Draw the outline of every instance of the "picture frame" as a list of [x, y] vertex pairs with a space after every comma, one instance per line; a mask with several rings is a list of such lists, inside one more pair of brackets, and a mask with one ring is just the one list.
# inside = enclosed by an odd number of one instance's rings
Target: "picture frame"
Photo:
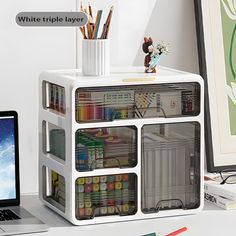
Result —
[[198, 42], [199, 64], [200, 73], [204, 79], [205, 83], [205, 137], [207, 172], [217, 172], [221, 170], [229, 170], [236, 169], [236, 1], [232, 0], [195, 0], [196, 25]]

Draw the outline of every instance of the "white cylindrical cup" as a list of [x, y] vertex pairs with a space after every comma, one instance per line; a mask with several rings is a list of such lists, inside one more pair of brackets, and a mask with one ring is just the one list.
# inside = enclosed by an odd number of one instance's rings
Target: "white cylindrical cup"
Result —
[[107, 39], [98, 39], [92, 40], [88, 39], [84, 39], [82, 43], [82, 70], [84, 75], [91, 76], [100, 76], [109, 75], [110, 73], [110, 41]]

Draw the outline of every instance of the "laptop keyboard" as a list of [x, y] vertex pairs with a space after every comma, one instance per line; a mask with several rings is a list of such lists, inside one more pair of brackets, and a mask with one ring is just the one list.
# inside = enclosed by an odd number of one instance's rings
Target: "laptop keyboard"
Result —
[[20, 217], [15, 214], [15, 213], [8, 209], [4, 210], [0, 210], [0, 221], [5, 221], [14, 220], [21, 219]]

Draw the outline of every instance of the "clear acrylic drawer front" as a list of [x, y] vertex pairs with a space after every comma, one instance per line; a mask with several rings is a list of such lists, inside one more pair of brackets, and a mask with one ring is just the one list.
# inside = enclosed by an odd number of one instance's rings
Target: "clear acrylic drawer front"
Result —
[[132, 167], [136, 166], [137, 162], [137, 129], [134, 125], [129, 127], [116, 127], [104, 128], [86, 129], [78, 130], [76, 133], [76, 147], [75, 151], [76, 169], [81, 172], [84, 171], [91, 171], [95, 169], [112, 168], [125, 168]]
[[42, 129], [43, 139], [43, 152], [46, 154], [50, 154], [50, 158], [56, 159], [58, 161], [57, 157], [58, 158], [61, 160], [65, 161], [65, 130], [57, 126], [45, 121], [43, 121], [42, 125], [43, 131]]
[[198, 208], [200, 204], [200, 125], [196, 122], [189, 123], [185, 123], [157, 125], [145, 125], [142, 130], [142, 144], [143, 148], [142, 155], [142, 209], [143, 213], [152, 213], [161, 210], [175, 209], [179, 208], [186, 209], [191, 209]]
[[49, 168], [44, 166], [43, 169], [43, 176], [44, 182], [43, 193], [43, 197], [45, 201], [46, 201], [60, 210], [60, 211], [65, 212], [66, 200], [66, 193], [65, 195], [66, 187], [65, 178], [54, 171], [49, 169]]
[[75, 186], [76, 192], [75, 201], [76, 210], [75, 208], [76, 215], [77, 220], [86, 220], [101, 216], [118, 215], [122, 216], [135, 214], [137, 210], [137, 176], [134, 174], [118, 174], [120, 175], [114, 175], [94, 176], [83, 178], [85, 177], [78, 178], [76, 181]]
[[81, 88], [77, 89], [75, 94], [76, 114], [75, 118], [77, 122], [89, 122], [110, 121], [118, 119], [139, 119], [144, 118], [167, 117], [195, 116], [199, 114], [200, 108], [200, 85], [197, 83], [178, 83], [174, 84], [162, 84], [134, 86], [125, 86], [89, 88]]

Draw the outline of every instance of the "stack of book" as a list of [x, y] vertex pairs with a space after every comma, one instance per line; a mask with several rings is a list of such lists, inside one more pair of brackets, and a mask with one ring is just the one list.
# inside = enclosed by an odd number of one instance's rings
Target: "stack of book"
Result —
[[224, 183], [226, 184], [219, 184], [223, 181], [218, 176], [209, 174], [210, 175], [205, 175], [204, 188], [204, 196], [206, 201], [217, 206], [222, 208], [228, 210], [236, 209], [236, 184], [230, 184]]

